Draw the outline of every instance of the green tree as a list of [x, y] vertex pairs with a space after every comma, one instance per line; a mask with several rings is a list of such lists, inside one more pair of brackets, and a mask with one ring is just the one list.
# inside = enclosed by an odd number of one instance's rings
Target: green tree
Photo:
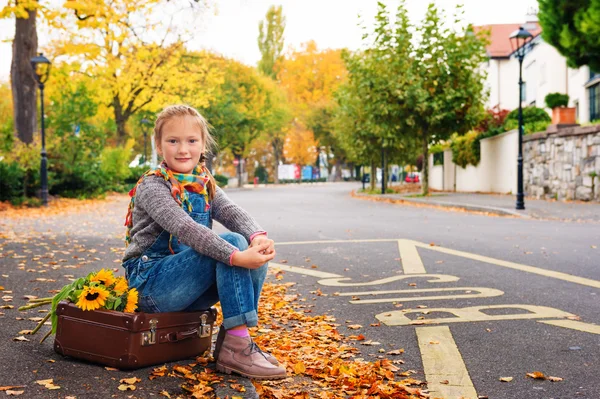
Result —
[[[410, 63], [411, 82], [407, 88], [406, 107], [410, 111], [407, 115], [407, 122], [413, 132], [421, 142], [423, 157], [422, 193], [428, 195], [428, 146], [435, 142], [448, 139], [455, 133], [462, 135], [474, 128], [484, 115], [483, 105], [486, 93], [484, 89], [485, 74], [481, 69], [481, 64], [486, 60], [485, 39], [475, 35], [471, 24], [459, 31], [449, 28], [444, 20], [444, 16], [434, 4], [430, 4], [423, 21], [415, 28], [416, 34], [420, 39], [414, 50], [414, 61]], [[462, 20], [462, 10], [459, 6], [453, 20], [458, 21]]]
[[285, 113], [280, 106], [281, 98], [274, 89], [274, 83], [271, 79], [261, 75], [253, 68], [232, 60], [224, 58], [213, 62], [215, 66], [219, 65], [224, 74], [223, 82], [218, 89], [214, 100], [205, 107], [201, 109], [214, 129], [216, 139], [220, 150], [229, 150], [238, 162], [238, 185], [241, 186], [241, 160], [246, 156], [252, 142], [265, 132], [277, 130], [285, 119]]
[[[258, 44], [262, 57], [258, 65], [259, 71], [270, 78], [275, 79], [277, 74], [276, 65], [281, 59], [284, 45], [284, 34], [286, 21], [282, 11], [282, 6], [271, 6], [267, 12], [265, 21], [259, 21], [259, 29]], [[273, 149], [274, 161], [274, 180], [276, 184], [279, 182], [277, 170], [278, 170], [279, 161], [283, 158], [283, 152], [285, 133], [281, 128], [269, 132], [271, 138], [270, 143]], [[285, 117], [282, 113], [280, 116]]]
[[286, 20], [282, 12], [282, 6], [270, 6], [265, 21], [259, 21], [259, 29], [258, 44], [262, 57], [258, 65], [259, 71], [275, 80], [277, 74], [275, 69], [275, 65], [281, 57], [284, 45], [284, 32], [286, 24]]
[[568, 65], [573, 68], [588, 65], [592, 70], [600, 71], [600, 0], [538, 0], [539, 7], [538, 18], [543, 29], [542, 34], [543, 38], [567, 58]]
[[[412, 38], [407, 10], [402, 1], [393, 20], [384, 4], [379, 3], [374, 32], [363, 35], [367, 49], [353, 53], [345, 52], [343, 57], [349, 73], [348, 81], [338, 93], [339, 114], [336, 125], [337, 135], [348, 156], [361, 164], [370, 163], [373, 171], [375, 165], [381, 164], [382, 156], [386, 159], [398, 159], [415, 139], [410, 133], [410, 127], [406, 122], [410, 120], [411, 111], [407, 105], [407, 91], [413, 79], [411, 66], [413, 62], [411, 55], [413, 51]], [[375, 180], [374, 175], [370, 182], [374, 189]], [[388, 180], [384, 177], [384, 190]], [[384, 173], [387, 168], [384, 164]]]

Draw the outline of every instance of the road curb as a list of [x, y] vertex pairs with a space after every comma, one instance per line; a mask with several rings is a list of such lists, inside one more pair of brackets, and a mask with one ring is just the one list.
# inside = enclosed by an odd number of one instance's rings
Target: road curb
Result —
[[434, 201], [403, 197], [399, 198], [382, 195], [360, 194], [353, 190], [350, 195], [355, 198], [380, 202], [385, 202], [399, 204], [405, 204], [412, 205], [416, 204], [424, 206], [428, 206], [433, 208], [440, 207], [448, 208], [450, 210], [465, 210], [470, 212], [483, 213], [490, 213], [501, 216], [517, 217], [527, 219], [532, 219], [530, 215], [516, 211], [496, 207], [466, 204], [440, 201]]

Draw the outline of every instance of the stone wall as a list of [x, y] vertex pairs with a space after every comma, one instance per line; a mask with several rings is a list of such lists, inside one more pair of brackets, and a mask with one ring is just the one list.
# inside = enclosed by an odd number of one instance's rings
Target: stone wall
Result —
[[[539, 198], [566, 200], [600, 200], [600, 125], [588, 126], [561, 126], [551, 125], [547, 131], [528, 135], [523, 138], [524, 176], [525, 194]], [[598, 176], [592, 177], [595, 172]]]

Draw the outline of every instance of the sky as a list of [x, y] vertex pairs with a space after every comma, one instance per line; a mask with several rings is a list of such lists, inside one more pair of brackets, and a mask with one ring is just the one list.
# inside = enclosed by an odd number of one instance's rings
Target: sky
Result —
[[[359, 14], [368, 26], [372, 21], [377, 9], [377, 0], [206, 0], [216, 5], [200, 19], [194, 40], [189, 45], [192, 50], [207, 49], [238, 60], [249, 65], [256, 65], [260, 57], [257, 41], [259, 22], [264, 19], [270, 5], [282, 5], [284, 14], [286, 18], [285, 41], [286, 48], [299, 48], [301, 44], [313, 39], [321, 49], [330, 48], [342, 48], [357, 49], [361, 43], [361, 31], [358, 25]], [[465, 20], [476, 25], [504, 23], [525, 23], [527, 11], [538, 4], [536, 0], [432, 0], [440, 7], [446, 9], [450, 15], [458, 3], [464, 5]], [[0, 81], [8, 81], [12, 56], [11, 41], [14, 35], [14, 19], [0, 20]], [[422, 18], [430, 1], [424, 0], [405, 0], [411, 20], [417, 22]], [[38, 32], [39, 48], [47, 44], [47, 38]], [[383, 1], [394, 9], [398, 4], [397, 0]], [[7, 0], [0, 0], [0, 9], [7, 4]]]

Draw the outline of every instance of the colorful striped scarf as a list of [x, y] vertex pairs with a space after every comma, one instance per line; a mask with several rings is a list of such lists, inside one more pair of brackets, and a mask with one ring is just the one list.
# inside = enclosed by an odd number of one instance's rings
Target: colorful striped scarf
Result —
[[[191, 212], [193, 208], [187, 191], [200, 194], [204, 196], [206, 206], [204, 211], [208, 211], [210, 207], [209, 202], [209, 195], [207, 189], [207, 185], [210, 178], [204, 166], [199, 164], [191, 174], [176, 173], [169, 169], [164, 160], [156, 169], [145, 172], [128, 194], [131, 198], [128, 209], [125, 222], [126, 230], [126, 246], [130, 245], [131, 239], [130, 231], [133, 226], [132, 217], [135, 201], [135, 195], [138, 187], [146, 176], [154, 175], [163, 177], [167, 181], [171, 182], [171, 193], [176, 202], [183, 208]], [[172, 234], [169, 239], [169, 248], [173, 254], [171, 246]]]

